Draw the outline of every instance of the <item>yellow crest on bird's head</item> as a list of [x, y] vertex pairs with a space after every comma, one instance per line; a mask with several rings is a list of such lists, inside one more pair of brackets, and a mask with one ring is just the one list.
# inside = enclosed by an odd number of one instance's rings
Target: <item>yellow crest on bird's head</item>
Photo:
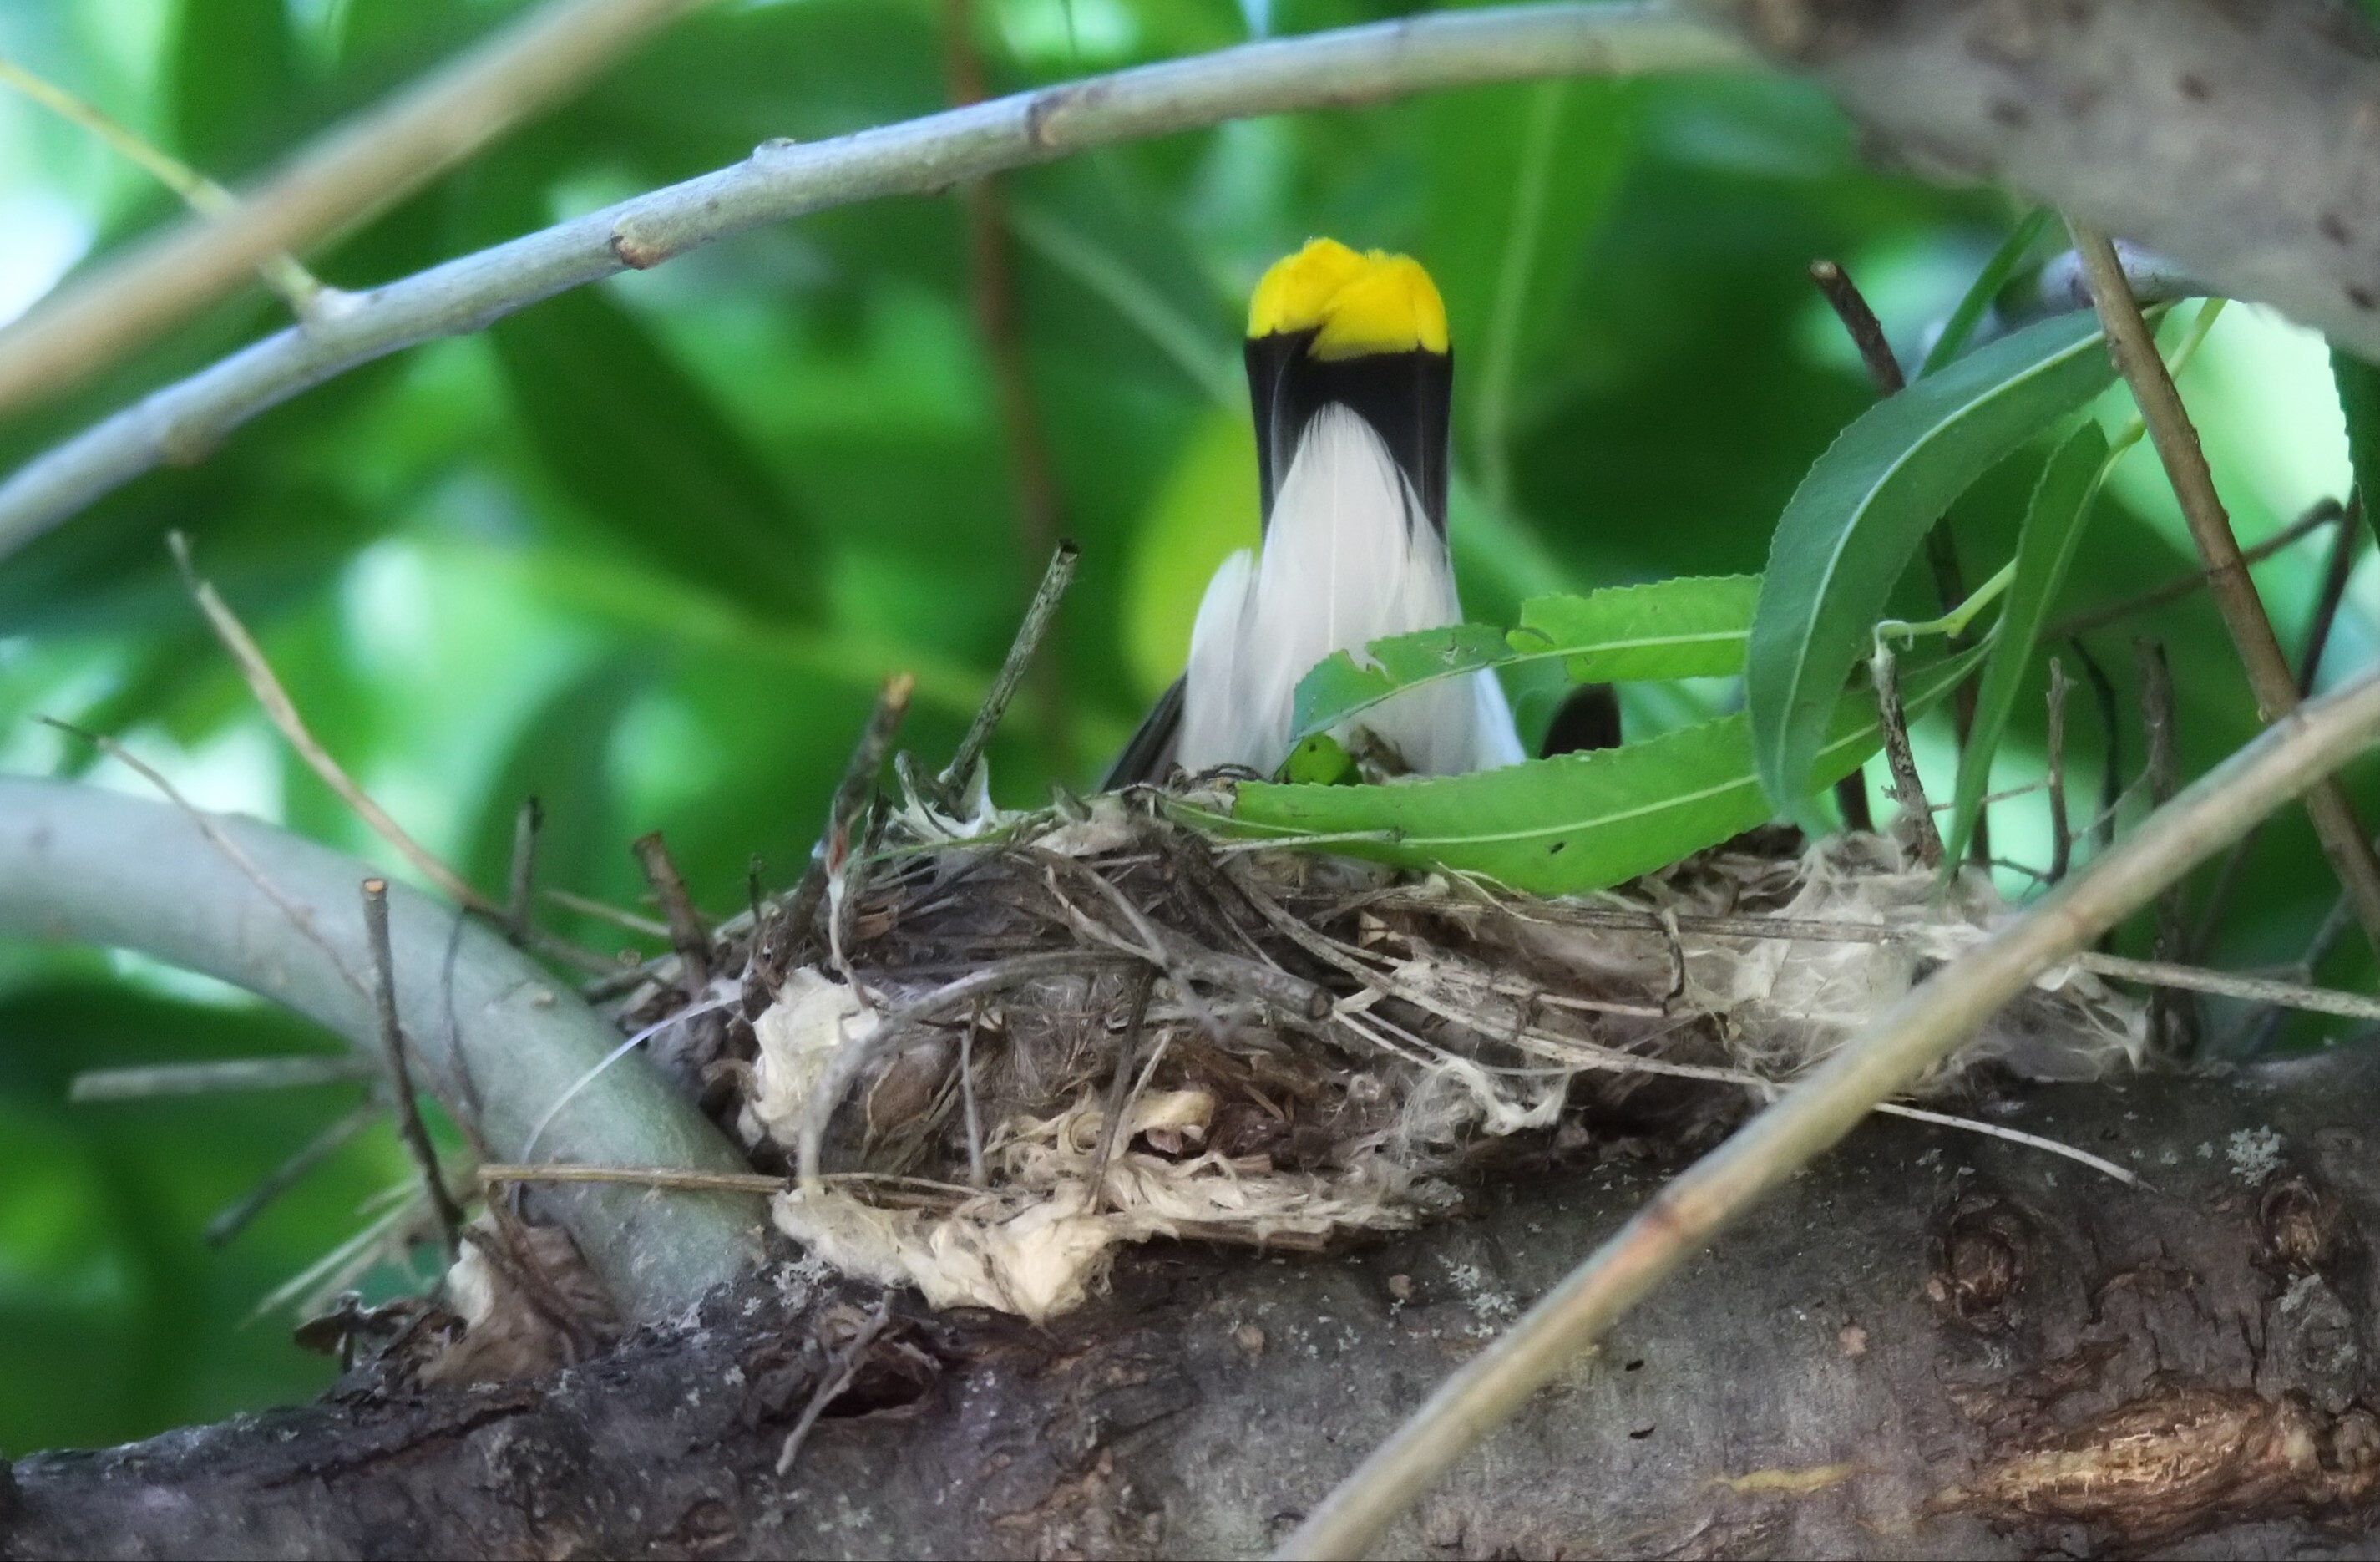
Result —
[[1309, 349], [1314, 357], [1330, 360], [1419, 350], [1444, 355], [1449, 346], [1446, 312], [1440, 295], [1425, 269], [1411, 257], [1375, 250], [1362, 254], [1333, 239], [1317, 238], [1269, 268], [1252, 296], [1247, 334], [1252, 338], [1312, 331], [1316, 336]]

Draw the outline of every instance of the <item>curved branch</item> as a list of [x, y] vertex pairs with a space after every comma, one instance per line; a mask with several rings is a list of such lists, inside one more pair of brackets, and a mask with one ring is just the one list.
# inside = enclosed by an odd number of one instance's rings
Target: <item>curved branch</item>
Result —
[[162, 463], [196, 461], [238, 424], [307, 388], [369, 360], [439, 336], [468, 333], [552, 294], [632, 268], [645, 269], [742, 229], [884, 195], [936, 191], [964, 180], [1110, 143], [1195, 129], [1234, 118], [1371, 102], [1437, 87], [1567, 74], [1612, 74], [1738, 67], [1750, 58], [1733, 40], [1660, 4], [1534, 5], [1484, 8], [1261, 43], [1012, 96], [814, 144], [768, 141], [744, 162], [454, 261], [355, 298], [335, 315], [274, 335], [140, 402], [30, 462], [0, 487], [0, 558], [6, 557], [99, 496]]
[[2354, 6], [2308, 4], [2240, 5], [2229, 0], [2010, 0], [1987, 5], [1918, 0], [1704, 0], [1708, 13], [1732, 15], [1751, 40], [1781, 64], [1813, 74], [1877, 140], [1921, 170], [1944, 177], [1997, 181], [2169, 258], [2227, 296], [2270, 303], [2367, 358], [2380, 359], [2380, 57]]
[[[354, 974], [371, 970], [357, 885], [375, 871], [363, 862], [249, 819], [209, 817], [246, 864], [211, 839], [195, 816], [169, 805], [89, 787], [0, 776], [0, 934], [126, 947], [236, 983], [335, 1030], [368, 1056], [380, 1045], [377, 1012]], [[407, 1035], [445, 1102], [476, 1101], [476, 1127], [492, 1154], [516, 1158], [540, 1115], [620, 1042], [618, 1033], [524, 956], [476, 921], [455, 930], [455, 910], [397, 885], [388, 897], [397, 1002]], [[760, 1209], [749, 1198], [588, 1186], [555, 1190], [562, 1216], [625, 1312], [646, 1320], [673, 1314], [741, 1269]], [[546, 1131], [540, 1147], [549, 1158], [725, 1170], [747, 1169], [710, 1124], [638, 1060], [624, 1058], [576, 1098]]]

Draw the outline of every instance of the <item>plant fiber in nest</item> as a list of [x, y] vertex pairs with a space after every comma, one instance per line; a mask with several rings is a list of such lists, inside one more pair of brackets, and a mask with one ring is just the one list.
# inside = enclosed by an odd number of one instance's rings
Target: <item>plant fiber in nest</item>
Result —
[[[773, 1207], [781, 1229], [848, 1275], [918, 1287], [936, 1306], [990, 1306], [1040, 1320], [1082, 1302], [1119, 1244], [1160, 1236], [1311, 1250], [1346, 1234], [1402, 1228], [1460, 1202], [1464, 1182], [1531, 1155], [1586, 1153], [1619, 1136], [1706, 1140], [1822, 1057], [1923, 976], [2014, 913], [1980, 874], [1940, 885], [1888, 836], [1841, 836], [1804, 848], [1791, 832], [1762, 831], [1612, 892], [1557, 901], [1520, 896], [1462, 876], [1415, 876], [1336, 857], [1220, 842], [1165, 816], [1163, 795], [1143, 789], [1039, 813], [949, 817], [911, 792], [826, 896], [818, 925], [792, 939], [800, 959], [771, 971], [769, 921], [742, 936], [743, 975], [715, 981], [713, 997], [742, 996], [747, 1026], [714, 1027], [711, 1055], [685, 1062], [735, 1087], [717, 1109], [762, 1168], [799, 1174]], [[2051, 970], [1915, 1092], [1937, 1100], [1973, 1092], [1982, 1068], [2038, 1080], [2088, 1079], [2139, 1060], [2145, 1032], [2143, 1006], [2084, 971]]]

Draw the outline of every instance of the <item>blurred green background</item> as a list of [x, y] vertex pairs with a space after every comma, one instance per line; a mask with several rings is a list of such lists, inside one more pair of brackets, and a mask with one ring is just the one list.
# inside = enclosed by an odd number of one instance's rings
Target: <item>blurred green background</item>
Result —
[[[376, 859], [379, 846], [276, 741], [177, 586], [161, 539], [175, 527], [263, 643], [319, 733], [395, 816], [485, 886], [499, 886], [520, 800], [543, 799], [542, 883], [632, 907], [643, 893], [626, 842], [660, 828], [708, 909], [737, 909], [755, 855], [772, 886], [796, 874], [878, 680], [905, 667], [919, 677], [905, 743], [939, 761], [973, 713], [1043, 560], [1024, 542], [956, 196], [880, 201], [756, 232], [351, 372], [257, 420], [197, 465], [146, 476], [0, 568], [0, 770], [142, 785], [31, 718], [44, 713], [119, 736], [205, 805], [256, 813]], [[1415, 253], [1447, 294], [1458, 348], [1458, 555], [1472, 616], [1505, 620], [1527, 592], [1761, 566], [1772, 521], [1809, 462], [1872, 393], [1804, 268], [1832, 256], [1858, 278], [1905, 353], [1948, 311], [2016, 215], [2006, 201], [1865, 166], [1852, 128], [1812, 89], [1749, 77], [1520, 85], [1241, 125], [1099, 153], [1001, 180], [1027, 379], [1082, 568], [1051, 653], [1060, 674], [1014, 712], [991, 753], [996, 795], [1017, 806], [1089, 784], [1178, 665], [1208, 570], [1255, 531], [1254, 467], [1236, 363], [1242, 299], [1265, 264], [1315, 233]], [[0, 944], [0, 1450], [112, 1442], [317, 1391], [333, 1367], [291, 1347], [285, 1315], [244, 1323], [261, 1297], [359, 1226], [359, 1207], [405, 1172], [385, 1126], [357, 1140], [220, 1251], [200, 1227], [358, 1100], [356, 1086], [122, 1105], [67, 1105], [69, 1078], [91, 1067], [331, 1049], [331, 1041], [229, 992], [122, 955]], [[767, 137], [819, 139], [945, 105], [946, 8], [935, 0], [720, 0], [553, 112], [318, 258], [328, 281], [362, 287], [739, 157]], [[0, 50], [229, 183], [485, 32], [513, 6], [473, 0], [0, 0]], [[2347, 485], [2346, 446], [2321, 343], [2258, 310], [2233, 307], [2184, 382], [2244, 541]], [[1414, 9], [1354, 0], [977, 0], [972, 40], [1000, 91]], [[176, 213], [171, 199], [79, 130], [0, 96], [0, 316]], [[2252, 710], [2212, 608], [2196, 597], [2092, 637], [2130, 711], [2134, 634], [2160, 635], [2175, 658], [2186, 767], [2198, 772], [2252, 731]], [[0, 426], [0, 466], [283, 323], [279, 304], [257, 288], [70, 397]], [[2109, 602], [2191, 567], [2181, 519], [2143, 446], [2103, 498], [2065, 606]], [[2268, 830], [2209, 958], [2240, 967], [2294, 958], [2333, 893], [2300, 816]], [[1988, 479], [1955, 518], [1973, 581], [2008, 557], [2032, 458]], [[2302, 640], [2328, 533], [2259, 568], [2286, 645]], [[2371, 660], [2380, 587], [2365, 559], [2330, 644], [2325, 683]], [[1998, 854], [2038, 867], [2048, 854], [2039, 795], [1994, 810]], [[1637, 733], [1726, 705], [1729, 688], [1632, 690]], [[2088, 816], [2105, 742], [2085, 694], [2070, 721], [2077, 817]], [[2027, 701], [1998, 784], [2039, 775], [2042, 711]], [[1920, 735], [1937, 797], [1948, 797], [1952, 750], [1938, 717]], [[561, 931], [613, 948], [619, 931], [558, 915]], [[2349, 950], [2323, 976], [2368, 983], [2367, 960]], [[1522, 689], [1524, 726], [1545, 720], [1546, 692]], [[2139, 765], [2138, 718], [2127, 714], [2123, 770]]]

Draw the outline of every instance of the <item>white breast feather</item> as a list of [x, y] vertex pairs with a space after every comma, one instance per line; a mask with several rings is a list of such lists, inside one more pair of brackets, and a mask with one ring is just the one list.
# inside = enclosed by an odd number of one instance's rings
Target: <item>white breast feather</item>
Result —
[[[1313, 418], [1278, 489], [1261, 556], [1234, 554], [1211, 580], [1194, 628], [1176, 761], [1194, 773], [1231, 763], [1269, 774], [1288, 753], [1294, 687], [1306, 671], [1335, 650], [1356, 652], [1372, 640], [1460, 622], [1462, 616], [1444, 544], [1420, 511], [1418, 500], [1374, 428], [1349, 409], [1333, 403]], [[1415, 774], [1444, 775], [1516, 763], [1523, 757], [1508, 703], [1491, 671], [1409, 691], [1366, 712], [1355, 722], [1394, 746]]]

